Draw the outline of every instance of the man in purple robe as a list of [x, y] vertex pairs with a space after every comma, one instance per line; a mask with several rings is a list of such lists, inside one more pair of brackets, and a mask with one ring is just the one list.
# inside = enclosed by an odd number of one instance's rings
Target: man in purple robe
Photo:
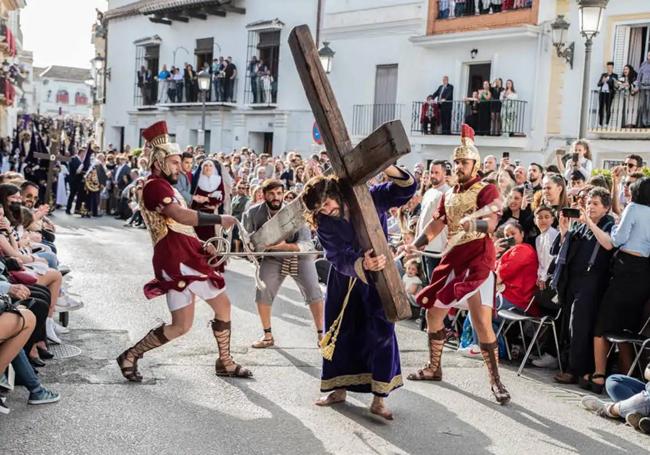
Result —
[[[345, 401], [347, 391], [373, 394], [374, 398], [370, 407], [370, 412], [391, 421], [393, 417], [383, 400], [393, 390], [403, 385], [398, 346], [393, 323], [387, 320], [377, 291], [368, 272], [381, 271], [386, 265], [388, 260], [384, 255], [374, 256], [372, 250], [363, 252], [358, 242], [355, 228], [350, 219], [349, 206], [345, 203], [339, 180], [333, 176], [316, 176], [306, 184], [302, 197], [312, 223], [316, 227], [319, 240], [332, 267], [329, 273], [325, 303], [325, 327], [329, 329], [321, 344], [324, 359], [321, 380], [321, 391], [331, 393], [315, 402], [320, 406], [327, 406]], [[387, 212], [390, 208], [402, 206], [409, 201], [415, 192], [417, 184], [411, 174], [395, 166], [391, 166], [384, 171], [389, 182], [373, 186], [370, 190], [384, 233], [387, 234]]]

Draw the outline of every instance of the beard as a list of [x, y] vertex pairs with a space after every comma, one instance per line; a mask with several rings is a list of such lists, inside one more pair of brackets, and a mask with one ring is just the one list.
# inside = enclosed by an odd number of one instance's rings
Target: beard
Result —
[[442, 182], [442, 181], [435, 178], [430, 178], [430, 184], [434, 186], [439, 186]]
[[265, 201], [265, 202], [267, 206], [270, 210], [275, 211], [280, 210], [281, 206], [282, 208], [282, 201], [273, 201], [275, 200], [267, 201], [269, 200]]
[[456, 175], [458, 182], [462, 184], [470, 180], [471, 179], [471, 175], [468, 175], [464, 173], [458, 172], [457, 171]]
[[169, 175], [163, 174], [166, 181], [167, 180], [170, 184], [175, 185], [178, 181], [178, 175], [169, 174], [171, 175]]

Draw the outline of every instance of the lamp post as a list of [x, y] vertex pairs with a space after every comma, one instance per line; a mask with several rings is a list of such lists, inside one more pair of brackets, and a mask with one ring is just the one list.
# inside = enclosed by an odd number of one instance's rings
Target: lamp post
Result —
[[329, 46], [329, 42], [324, 41], [323, 46], [318, 52], [322, 66], [327, 74], [331, 72], [333, 60], [335, 53]]
[[590, 76], [589, 72], [591, 61], [591, 56], [593, 39], [600, 31], [602, 24], [604, 12], [609, 0], [578, 0], [580, 24], [580, 30], [582, 35], [585, 39], [585, 60], [583, 76], [582, 99], [579, 134], [579, 138], [586, 138], [587, 128], [587, 119], [589, 107], [589, 91], [590, 86], [589, 81]]
[[198, 139], [199, 145], [205, 147], [205, 131], [206, 109], [206, 103], [207, 93], [210, 88], [210, 74], [207, 70], [202, 70], [197, 74], [199, 89], [202, 94], [202, 114], [201, 127], [200, 134]]
[[551, 23], [552, 39], [553, 44], [556, 49], [558, 58], [564, 58], [573, 70], [575, 47], [575, 41], [568, 45], [566, 45], [566, 34], [571, 24], [564, 19], [564, 15], [558, 15], [555, 21]]

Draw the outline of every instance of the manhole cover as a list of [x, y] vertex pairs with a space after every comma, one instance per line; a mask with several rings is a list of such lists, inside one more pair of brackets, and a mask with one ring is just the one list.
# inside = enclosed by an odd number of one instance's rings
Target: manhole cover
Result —
[[47, 349], [54, 355], [54, 359], [56, 360], [74, 357], [81, 354], [81, 349], [73, 345], [66, 344], [56, 345], [51, 344]]

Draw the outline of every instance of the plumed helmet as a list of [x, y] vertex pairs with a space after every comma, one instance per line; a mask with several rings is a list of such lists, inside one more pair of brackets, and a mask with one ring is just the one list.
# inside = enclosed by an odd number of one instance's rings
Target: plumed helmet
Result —
[[170, 173], [165, 161], [167, 157], [175, 155], [183, 155], [177, 143], [171, 143], [169, 140], [167, 125], [165, 121], [160, 121], [155, 123], [143, 131], [142, 134], [143, 138], [151, 145], [152, 149], [150, 160], [151, 168], [156, 161], [164, 175], [169, 175]]
[[468, 124], [462, 124], [461, 129], [461, 145], [454, 149], [452, 160], [467, 159], [475, 160], [475, 165], [473, 171], [473, 175], [480, 169], [481, 159], [479, 152], [474, 143], [474, 130]]

